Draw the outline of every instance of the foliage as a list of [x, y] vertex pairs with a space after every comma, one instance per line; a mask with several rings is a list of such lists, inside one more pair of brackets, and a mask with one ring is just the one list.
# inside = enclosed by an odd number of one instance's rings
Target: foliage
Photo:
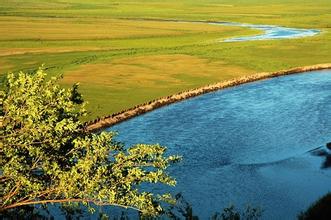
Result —
[[299, 220], [312, 220], [316, 219], [323, 220], [329, 220], [331, 217], [331, 193], [328, 193], [321, 198], [310, 206], [307, 210], [301, 213], [300, 214], [298, 217]]
[[[113, 212], [115, 210], [102, 210], [102, 208], [96, 211], [98, 215], [95, 219], [102, 220], [129, 220], [133, 219], [148, 220], [162, 220], [166, 219], [173, 220], [196, 220], [203, 219], [196, 215], [194, 210], [192, 209], [192, 205], [186, 200], [180, 192], [175, 197], [177, 202], [163, 207], [163, 211], [157, 216], [136, 215], [127, 211]], [[263, 210], [261, 208], [248, 206], [244, 210], [240, 210], [232, 205], [225, 208], [220, 212], [211, 213], [210, 217], [207, 219], [216, 220], [256, 220], [261, 219]], [[37, 209], [33, 210], [19, 210], [22, 212], [11, 213], [5, 217], [12, 219], [38, 219], [42, 220], [47, 219], [56, 219], [56, 217], [42, 209]], [[65, 209], [61, 210], [66, 219], [73, 219], [88, 218], [89, 214], [87, 210], [76, 207], [76, 208]]]
[[260, 208], [256, 208], [249, 206], [247, 206], [245, 210], [242, 212], [238, 211], [232, 204], [230, 207], [224, 208], [222, 213], [215, 213], [212, 217], [211, 219], [214, 220], [256, 220], [260, 219], [262, 215], [262, 211]]
[[166, 173], [166, 168], [171, 164], [178, 161], [181, 157], [175, 156], [165, 156], [166, 148], [158, 145], [150, 145], [140, 144], [127, 148], [113, 140], [115, 134], [103, 132], [99, 134], [87, 133], [79, 119], [86, 114], [84, 107], [81, 96], [77, 92], [77, 84], [71, 89], [63, 89], [57, 84], [58, 78], [53, 78], [46, 80], [44, 71], [40, 68], [35, 74], [28, 74], [21, 72], [17, 74], [9, 74], [5, 90], [1, 92], [0, 111], [1, 115], [0, 128], [0, 184], [0, 212], [6, 212], [11, 209], [28, 205], [52, 203], [74, 204], [81, 203], [91, 208], [90, 204], [103, 205], [112, 205], [139, 210], [142, 214], [155, 215], [162, 210], [161, 205], [162, 201], [169, 202], [174, 201], [170, 194], [157, 195], [139, 190], [139, 186], [143, 183], [160, 183], [174, 186], [176, 181]]

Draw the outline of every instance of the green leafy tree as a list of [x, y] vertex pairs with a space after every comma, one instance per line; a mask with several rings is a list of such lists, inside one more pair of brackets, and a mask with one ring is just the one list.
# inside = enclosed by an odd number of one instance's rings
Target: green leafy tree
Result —
[[110, 132], [104, 132], [97, 134], [87, 132], [79, 118], [86, 114], [81, 96], [77, 92], [77, 84], [71, 89], [63, 89], [58, 84], [58, 78], [45, 79], [46, 75], [40, 68], [36, 73], [32, 74], [21, 73], [8, 75], [5, 88], [0, 95], [0, 200], [0, 212], [5, 212], [14, 208], [51, 203], [74, 204], [81, 203], [91, 208], [90, 204], [103, 205], [111, 205], [135, 209], [146, 215], [156, 215], [162, 210], [161, 203], [174, 201], [170, 194], [155, 195], [150, 192], [140, 190], [139, 186], [143, 183], [160, 183], [173, 186], [176, 184], [175, 180], [166, 173], [166, 168], [171, 164], [180, 160], [180, 156], [165, 156], [166, 148], [158, 145], [150, 145], [140, 144], [127, 148], [113, 140], [115, 134]]

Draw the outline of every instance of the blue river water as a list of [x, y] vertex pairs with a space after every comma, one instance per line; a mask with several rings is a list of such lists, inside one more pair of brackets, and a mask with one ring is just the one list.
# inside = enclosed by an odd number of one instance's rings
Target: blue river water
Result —
[[[252, 24], [233, 22], [227, 22], [217, 21], [213, 22], [207, 21], [190, 21], [174, 20], [171, 22], [192, 23], [202, 23], [211, 25], [232, 26], [243, 27], [258, 30], [262, 32], [255, 35], [251, 35], [239, 37], [234, 37], [225, 39], [221, 39], [220, 42], [239, 42], [246, 41], [265, 40], [288, 39], [307, 37], [312, 37], [322, 32], [317, 29], [293, 28], [274, 25], [256, 24]], [[170, 22], [168, 19], [166, 22]]]
[[243, 209], [247, 204], [264, 209], [262, 219], [295, 219], [299, 212], [306, 209], [309, 205], [321, 196], [331, 190], [331, 169], [327, 169], [330, 164], [329, 157], [316, 156], [316, 151], [325, 151], [326, 155], [330, 151], [325, 147], [326, 143], [331, 141], [331, 70], [324, 70], [270, 79], [242, 85], [207, 94], [164, 107], [106, 129], [120, 132], [116, 139], [123, 142], [128, 146], [137, 143], [158, 143], [168, 148], [168, 154], [177, 154], [183, 156], [183, 161], [169, 168], [169, 173], [177, 179], [177, 186], [172, 188], [159, 186], [152, 190], [159, 191], [170, 191], [174, 194], [181, 192], [186, 200], [192, 204], [194, 213], [202, 219], [208, 219], [213, 212], [220, 211], [231, 204]]
[[272, 25], [264, 25], [248, 24], [232, 22], [207, 22], [210, 24], [215, 25], [234, 26], [245, 27], [247, 28], [259, 30], [263, 32], [263, 33], [256, 35], [247, 36], [230, 38], [228, 39], [222, 40], [222, 42], [232, 42], [245, 41], [262, 40], [285, 39], [297, 38], [313, 36], [319, 34], [320, 30], [313, 29], [291, 28]]

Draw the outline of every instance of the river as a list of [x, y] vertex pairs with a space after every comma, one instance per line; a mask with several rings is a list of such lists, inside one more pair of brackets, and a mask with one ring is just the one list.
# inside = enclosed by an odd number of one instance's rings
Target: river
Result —
[[201, 219], [207, 219], [214, 211], [219, 211], [232, 204], [241, 209], [248, 204], [261, 207], [263, 211], [263, 219], [294, 219], [300, 211], [305, 210], [310, 204], [330, 190], [331, 171], [328, 167], [327, 157], [316, 156], [316, 151], [328, 151], [324, 144], [331, 141], [331, 70], [325, 70], [269, 79], [222, 90], [197, 97], [164, 107], [116, 125], [106, 130], [114, 130], [119, 132], [118, 140], [130, 145], [137, 143], [158, 143], [168, 147], [168, 154], [178, 154], [183, 156], [183, 161], [169, 169], [169, 173], [177, 178], [177, 186], [173, 188], [168, 187], [152, 189], [156, 191], [170, 191], [174, 194], [181, 192], [186, 200], [191, 203], [194, 211]]
[[316, 35], [320, 33], [320, 30], [312, 29], [292, 28], [273, 25], [268, 25], [248, 24], [232, 22], [209, 22], [209, 24], [218, 25], [231, 26], [235, 26], [244, 27], [248, 28], [262, 31], [262, 33], [260, 34], [248, 36], [228, 38], [222, 41], [225, 42], [233, 42], [242, 41], [263, 40], [287, 39], [299, 38], [304, 37], [310, 37]]

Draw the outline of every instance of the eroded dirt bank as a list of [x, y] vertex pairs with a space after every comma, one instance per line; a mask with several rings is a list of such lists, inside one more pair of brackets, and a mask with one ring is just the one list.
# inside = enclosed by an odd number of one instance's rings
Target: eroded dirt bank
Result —
[[110, 126], [134, 117], [164, 106], [200, 95], [226, 88], [246, 83], [260, 80], [274, 77], [293, 74], [300, 73], [317, 70], [327, 69], [331, 69], [331, 63], [326, 64], [320, 64], [309, 66], [300, 67], [284, 70], [273, 72], [265, 72], [253, 74], [254, 75], [245, 76], [208, 85], [202, 87], [181, 92], [177, 94], [172, 95], [154, 100], [138, 105], [126, 110], [101, 118], [96, 119], [92, 121], [86, 123], [86, 130], [91, 132], [95, 132]]

